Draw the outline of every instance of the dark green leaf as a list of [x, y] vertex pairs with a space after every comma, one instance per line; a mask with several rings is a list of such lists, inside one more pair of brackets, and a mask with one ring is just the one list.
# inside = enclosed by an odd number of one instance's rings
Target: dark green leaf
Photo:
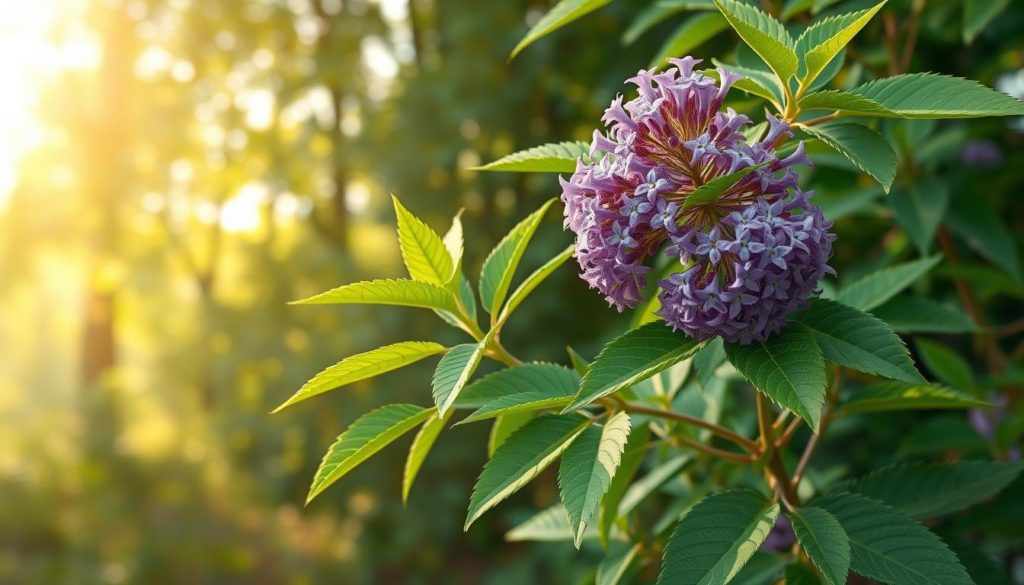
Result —
[[888, 200], [896, 220], [907, 232], [914, 244], [922, 254], [930, 253], [934, 235], [946, 212], [950, 196], [949, 190], [943, 182], [937, 179], [922, 179], [914, 182], [909, 189], [897, 189]]
[[956, 389], [969, 392], [974, 390], [975, 386], [973, 373], [969, 364], [957, 353], [945, 346], [929, 340], [918, 338], [915, 343], [922, 362], [928, 370], [940, 380]]
[[535, 41], [568, 24], [608, 4], [612, 0], [561, 0], [536, 23], [522, 40], [521, 39], [511, 53], [510, 58], [513, 58], [529, 45]]
[[837, 301], [862, 311], [868, 311], [884, 303], [920, 278], [941, 261], [941, 255], [900, 264], [872, 273], [841, 289], [838, 294]]
[[946, 388], [928, 385], [899, 382], [894, 381], [872, 384], [859, 389], [843, 407], [840, 412], [844, 414], [904, 410], [939, 409], [961, 409], [987, 406], [987, 403], [978, 400], [969, 395]]
[[897, 333], [971, 333], [977, 331], [977, 326], [963, 311], [926, 298], [905, 296], [892, 299], [871, 311], [877, 317], [883, 320]]
[[819, 570], [829, 585], [845, 585], [850, 563], [850, 544], [845, 531], [836, 518], [822, 508], [812, 506], [786, 512], [797, 538], [807, 555]]
[[802, 129], [824, 142], [842, 154], [863, 171], [880, 183], [887, 193], [895, 177], [897, 162], [896, 155], [887, 140], [875, 131], [862, 125], [853, 123], [828, 123], [815, 126], [807, 126]]

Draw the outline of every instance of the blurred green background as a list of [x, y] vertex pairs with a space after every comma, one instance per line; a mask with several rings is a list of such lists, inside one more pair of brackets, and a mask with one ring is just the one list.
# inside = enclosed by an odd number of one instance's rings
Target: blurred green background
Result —
[[[594, 559], [563, 545], [503, 544], [502, 532], [537, 509], [558, 501], [553, 481], [540, 481], [463, 535], [462, 522], [472, 483], [485, 457], [486, 426], [467, 426], [446, 432], [429, 458], [405, 509], [398, 496], [405, 450], [393, 446], [304, 509], [306, 487], [326, 447], [356, 416], [383, 402], [429, 403], [430, 364], [422, 364], [318, 398], [274, 416], [267, 414], [314, 373], [345, 356], [399, 340], [461, 341], [429, 313], [393, 308], [287, 306], [287, 301], [359, 279], [401, 275], [389, 193], [442, 232], [459, 209], [465, 208], [468, 274], [475, 274], [488, 249], [520, 218], [559, 192], [555, 176], [481, 174], [470, 168], [528, 146], [564, 139], [587, 139], [624, 79], [649, 62], [674, 24], [625, 47], [619, 43], [627, 24], [649, 1], [623, 0], [544, 40], [509, 64], [508, 51], [549, 4], [527, 0], [39, 0], [0, 2], [0, 291], [0, 583], [342, 583], [571, 583], [583, 578]], [[567, 343], [589, 356], [626, 324], [565, 267], [529, 299], [507, 330], [505, 344], [525, 359], [563, 360]], [[967, 51], [945, 13], [923, 30], [920, 67], [992, 80], [1021, 68], [1020, 16], [1013, 13]], [[837, 249], [837, 263], [868, 257], [884, 263], [908, 244], [883, 239], [891, 224], [866, 195], [836, 204], [851, 187], [865, 191], [870, 184], [846, 170], [822, 178], [822, 197], [836, 217], [872, 211]], [[994, 139], [1006, 152], [988, 194], [1020, 231], [1020, 209], [997, 195], [1021, 188], [1019, 135], [1000, 120], [971, 124], [972, 134]], [[523, 262], [532, 270], [571, 241], [550, 216]], [[984, 293], [1007, 320], [1019, 312], [1020, 289], [1012, 285]], [[710, 42], [705, 54], [718, 54], [735, 41], [726, 35]], [[957, 180], [967, 184], [983, 171], [960, 170]]]

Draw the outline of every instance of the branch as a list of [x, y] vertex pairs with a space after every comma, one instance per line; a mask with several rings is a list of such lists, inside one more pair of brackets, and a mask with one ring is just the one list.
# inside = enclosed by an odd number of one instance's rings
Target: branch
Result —
[[654, 408], [627, 402], [617, 397], [610, 397], [621, 410], [629, 412], [673, 420], [704, 429], [743, 448], [753, 454], [759, 453], [759, 446], [754, 442], [729, 429], [701, 419], [673, 411]]

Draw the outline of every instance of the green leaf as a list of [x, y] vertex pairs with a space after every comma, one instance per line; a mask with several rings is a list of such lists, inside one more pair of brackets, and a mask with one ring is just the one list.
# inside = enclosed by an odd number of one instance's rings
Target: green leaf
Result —
[[964, 393], [945, 388], [931, 385], [896, 382], [880, 382], [860, 388], [843, 407], [838, 414], [842, 415], [862, 413], [904, 410], [941, 409], [956, 409], [982, 407], [989, 405]]
[[617, 516], [626, 516], [633, 512], [640, 504], [670, 481], [678, 477], [683, 468], [693, 460], [693, 455], [689, 453], [681, 453], [660, 464], [641, 478], [631, 484], [623, 496], [617, 510]]
[[1001, 491], [1020, 475], [1024, 465], [1017, 463], [1012, 464], [984, 461], [961, 461], [953, 463], [907, 463], [880, 469], [845, 486], [845, 490], [882, 501], [915, 518], [923, 519], [954, 513], [991, 498]]
[[812, 331], [825, 359], [838, 365], [864, 372], [907, 382], [925, 382], [915, 366], [903, 341], [880, 320], [873, 316], [831, 300], [813, 299], [809, 308], [794, 314], [792, 318]]
[[1010, 0], [964, 0], [963, 33], [963, 41], [969, 45], [985, 27], [1009, 5]]
[[716, 12], [693, 15], [682, 23], [660, 48], [658, 53], [651, 62], [651, 68], [662, 64], [672, 57], [681, 57], [687, 55], [693, 49], [699, 46], [712, 37], [725, 30], [730, 26], [722, 15]]
[[[733, 84], [733, 88], [767, 100], [781, 110], [784, 102], [784, 90], [773, 73], [769, 71], [764, 71], [747, 67], [725, 63], [713, 58], [713, 63], [730, 71], [744, 76]], [[720, 81], [720, 76], [715, 69], [707, 69], [702, 72], [708, 76]]]
[[796, 72], [799, 62], [794, 49], [795, 44], [792, 38], [781, 23], [753, 6], [734, 0], [715, 0], [716, 5], [745, 43], [766, 62], [781, 80], [785, 81]]
[[416, 307], [456, 312], [457, 308], [454, 297], [448, 290], [436, 285], [420, 281], [401, 279], [383, 279], [355, 283], [338, 287], [312, 297], [292, 302], [291, 304], [379, 304]]
[[807, 94], [797, 102], [801, 111], [818, 110], [818, 109], [831, 110], [850, 115], [863, 115], [877, 117], [901, 117], [897, 114], [876, 101], [848, 91], [832, 90], [827, 90]]
[[947, 227], [980, 254], [994, 264], [1000, 267], [1018, 283], [1022, 283], [1021, 265], [1014, 236], [1006, 226], [1006, 221], [996, 213], [995, 206], [981, 203], [974, 194], [962, 193], [952, 201], [950, 213], [946, 214], [944, 222]]
[[837, 519], [824, 509], [812, 506], [790, 511], [786, 513], [791, 523], [797, 539], [828, 584], [833, 585], [846, 585], [850, 559], [850, 544], [845, 531]]
[[884, 303], [920, 278], [941, 261], [941, 255], [900, 264], [872, 273], [841, 289], [836, 297], [838, 301], [848, 306], [864, 311], [868, 311]]
[[453, 265], [453, 277], [457, 275], [461, 277], [461, 265], [464, 249], [464, 243], [463, 228], [461, 218], [463, 211], [461, 208], [453, 219], [452, 224], [442, 239], [443, 244], [447, 251]]
[[934, 235], [945, 214], [951, 193], [945, 183], [937, 179], [922, 179], [914, 182], [909, 189], [897, 189], [888, 200], [896, 220], [907, 232], [914, 244], [923, 255], [930, 252]]
[[632, 21], [629, 26], [624, 32], [621, 39], [623, 45], [631, 45], [651, 29], [672, 16], [688, 9], [685, 4], [664, 2], [653, 2], [647, 4]]
[[474, 488], [465, 525], [465, 530], [484, 513], [517, 491], [538, 475], [563, 453], [580, 433], [591, 423], [590, 419], [577, 414], [549, 415], [534, 419], [513, 433], [497, 450], [485, 466]]
[[828, 123], [815, 126], [803, 126], [803, 130], [832, 147], [881, 184], [884, 190], [888, 192], [895, 177], [897, 162], [896, 154], [886, 139], [875, 131], [862, 125], [853, 123]]
[[495, 320], [505, 300], [510, 284], [520, 260], [528, 244], [544, 215], [555, 200], [550, 200], [513, 228], [490, 253], [483, 263], [479, 286], [482, 303]]
[[822, 585], [823, 581], [819, 578], [819, 574], [812, 568], [804, 564], [790, 564], [785, 567], [784, 574], [784, 581], [785, 585]]
[[774, 585], [783, 569], [784, 563], [783, 558], [779, 555], [762, 552], [756, 552], [741, 571], [730, 581], [730, 585]]
[[864, 576], [888, 583], [903, 585], [971, 585], [972, 581], [955, 556], [937, 536], [905, 514], [876, 500], [859, 495], [847, 493], [836, 493], [815, 500], [813, 504], [832, 513], [847, 532], [851, 546], [851, 569]]
[[397, 218], [400, 249], [406, 266], [412, 279], [444, 286], [449, 283], [455, 275], [454, 264], [445, 244], [436, 232], [409, 212], [400, 202], [397, 197], [392, 196]]
[[872, 314], [886, 322], [896, 333], [971, 333], [977, 331], [977, 325], [962, 311], [926, 298], [907, 296], [892, 299], [872, 310]]
[[622, 580], [643, 545], [642, 543], [637, 543], [621, 552], [616, 554], [612, 554], [607, 557], [598, 565], [596, 577], [595, 581], [595, 585], [618, 585]]
[[290, 398], [272, 412], [276, 413], [298, 402], [347, 384], [362, 380], [409, 365], [430, 356], [445, 352], [447, 348], [435, 342], [410, 341], [393, 344], [346, 358], [322, 371], [307, 382]]
[[499, 447], [517, 430], [535, 418], [536, 411], [524, 411], [526, 412], [513, 413], [497, 417], [494, 421], [488, 439], [488, 458], [492, 457]]
[[510, 294], [509, 298], [498, 319], [498, 323], [504, 323], [512, 313], [534, 289], [571, 257], [575, 250], [575, 245], [570, 245], [559, 254], [550, 260], [531, 274]]
[[565, 410], [570, 411], [587, 405], [600, 398], [608, 395], [648, 378], [693, 354], [700, 347], [701, 343], [673, 330], [661, 321], [650, 323], [631, 330], [613, 340], [603, 348], [584, 377], [575, 399]]
[[447, 413], [454, 403], [483, 358], [487, 343], [486, 337], [482, 342], [457, 345], [452, 348], [440, 359], [432, 379], [432, 393], [439, 412], [443, 415]]
[[511, 53], [510, 58], [514, 58], [524, 49], [533, 42], [570, 23], [610, 3], [612, 0], [561, 0], [536, 23], [522, 40], [521, 39]]
[[579, 157], [589, 157], [590, 144], [582, 141], [566, 141], [558, 143], [549, 143], [507, 155], [497, 160], [475, 168], [473, 170], [488, 171], [518, 172], [539, 173], [545, 172], [558, 173], [574, 173]]
[[631, 432], [626, 444], [619, 466], [613, 477], [600, 506], [598, 521], [598, 534], [603, 545], [607, 546], [612, 527], [619, 516], [620, 505], [627, 491], [632, 484], [633, 478], [642, 465], [646, 455], [649, 438], [649, 429], [645, 424]]
[[802, 84], [809, 85], [845, 47], [853, 38], [874, 16], [884, 6], [885, 0], [871, 8], [824, 19], [813, 24], [796, 41], [796, 54], [803, 56]]
[[328, 487], [350, 471], [399, 437], [430, 417], [434, 410], [407, 404], [391, 404], [375, 409], [356, 420], [346, 431], [341, 434], [327, 452], [316, 473], [306, 500], [307, 504]]
[[552, 542], [571, 541], [573, 537], [572, 531], [566, 511], [561, 504], [556, 504], [537, 513], [507, 532], [504, 537], [507, 542]]
[[407, 503], [409, 493], [417, 475], [423, 463], [451, 415], [452, 411], [440, 417], [435, 409], [424, 423], [415, 437], [406, 460], [403, 476], [402, 491], [402, 498], [403, 504]]
[[573, 348], [567, 345], [566, 349], [572, 366], [575, 371], [582, 376], [586, 374], [590, 366], [590, 361], [585, 358], [581, 355]]
[[735, 576], [762, 544], [773, 526], [779, 511], [779, 506], [755, 492], [747, 490], [730, 490], [708, 496], [687, 513], [679, 523], [668, 541], [663, 557], [662, 569], [657, 581], [657, 585], [666, 585], [683, 583], [702, 585], [723, 585]]
[[573, 371], [555, 364], [533, 363], [500, 370], [481, 379], [466, 388], [465, 392], [477, 395], [496, 396], [491, 400], [487, 401], [477, 410], [458, 424], [469, 423], [512, 413], [549, 408], [560, 408], [568, 404], [575, 394], [579, 381], [579, 376]]
[[[885, 78], [869, 82], [845, 92], [821, 92], [806, 96], [800, 103], [802, 108], [822, 107], [823, 103], [829, 103], [826, 107], [848, 113], [859, 113], [880, 116], [912, 118], [966, 118], [996, 116], [1024, 116], [1024, 102], [1003, 93], [991, 89], [972, 80], [930, 73], [915, 73]], [[846, 102], [843, 93], [861, 98], [866, 101]], [[813, 96], [820, 96], [811, 101], [807, 100]]]
[[727, 175], [718, 177], [698, 187], [684, 199], [680, 208], [681, 212], [685, 212], [696, 206], [714, 203], [725, 193], [745, 177], [765, 164], [761, 164], [748, 167]]
[[824, 358], [812, 332], [801, 325], [791, 326], [761, 342], [756, 341], [748, 345], [726, 342], [725, 347], [730, 363], [760, 391], [776, 403], [791, 410], [805, 420], [814, 430], [818, 428], [825, 397], [826, 376]]
[[576, 546], [580, 547], [584, 532], [590, 523], [619, 465], [631, 429], [629, 414], [620, 411], [599, 428], [594, 426], [585, 429], [563, 455], [559, 470], [558, 480], [563, 504], [568, 512]]
[[961, 391], [972, 391], [975, 386], [973, 373], [969, 364], [956, 352], [941, 344], [924, 339], [919, 338], [915, 340], [918, 352], [925, 367], [941, 381]]
[[714, 377], [715, 371], [725, 362], [727, 358], [724, 347], [724, 343], [720, 337], [717, 337], [710, 341], [694, 355], [693, 362], [693, 366], [700, 384], [703, 388], [707, 389]]

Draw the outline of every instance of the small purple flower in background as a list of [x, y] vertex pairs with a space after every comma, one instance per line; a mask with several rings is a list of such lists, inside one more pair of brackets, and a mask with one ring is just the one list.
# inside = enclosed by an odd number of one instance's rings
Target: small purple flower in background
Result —
[[[979, 435], [988, 440], [995, 439], [999, 424], [1007, 418], [1007, 410], [1009, 406], [1009, 399], [1005, 394], [993, 393], [987, 399], [994, 406], [983, 408], [973, 408], [968, 413], [968, 419], [970, 424]], [[1015, 462], [1021, 458], [1020, 448], [1011, 446], [1006, 453], [1008, 459]]]
[[[818, 280], [833, 271], [827, 264], [834, 238], [821, 211], [808, 201], [812, 193], [799, 191], [793, 165], [810, 164], [801, 142], [791, 155], [780, 160], [774, 151], [779, 142], [793, 134], [787, 123], [767, 114], [769, 128], [763, 140], [749, 143], [740, 130], [751, 123], [749, 117], [721, 107], [726, 94], [740, 76], [719, 68], [720, 83], [693, 68], [699, 61], [689, 57], [671, 60], [674, 67], [663, 72], [641, 71], [628, 81], [637, 86], [638, 96], [628, 102], [618, 95], [602, 117], [608, 132], [595, 131], [590, 153], [607, 153], [596, 163], [579, 162], [570, 180], [561, 179], [566, 227], [576, 234], [576, 258], [582, 270], [581, 277], [621, 311], [641, 303], [650, 270], [645, 261], [662, 249], [679, 259], [681, 270], [659, 281], [660, 316], [675, 329], [702, 340], [721, 335], [726, 341], [745, 343], [763, 339], [784, 327], [788, 313], [800, 307], [816, 289]], [[714, 201], [686, 206], [686, 197], [713, 179], [753, 168]]]
[[789, 520], [785, 515], [780, 514], [776, 522], [763, 543], [761, 548], [764, 550], [779, 552], [787, 551], [795, 544], [795, 533]]
[[1003, 153], [999, 146], [992, 141], [975, 139], [977, 140], [968, 140], [964, 145], [960, 153], [960, 157], [961, 161], [968, 165], [978, 167], [992, 167], [1000, 165], [1003, 161]]

